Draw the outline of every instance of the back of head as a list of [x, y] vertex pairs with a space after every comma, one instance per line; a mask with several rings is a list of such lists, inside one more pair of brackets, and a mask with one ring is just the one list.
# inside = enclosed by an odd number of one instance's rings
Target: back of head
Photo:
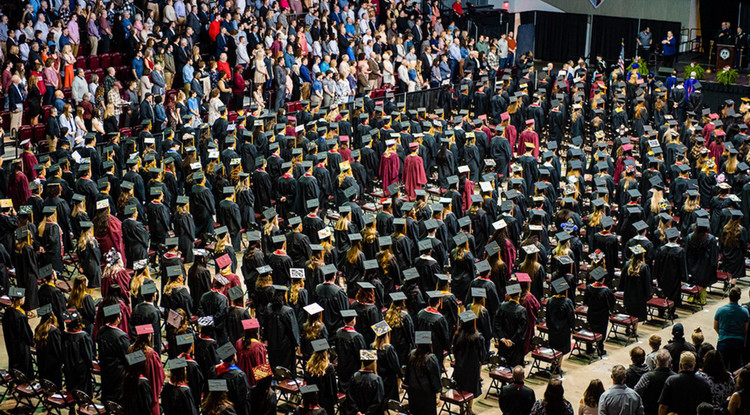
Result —
[[615, 385], [621, 385], [625, 383], [626, 379], [626, 368], [622, 365], [616, 365], [612, 368], [611, 375], [612, 380]]
[[731, 303], [736, 303], [740, 300], [741, 296], [741, 290], [740, 288], [735, 286], [736, 287], [731, 288], [728, 294], [729, 299]]
[[689, 351], [684, 351], [680, 356], [680, 360], [679, 364], [680, 372], [685, 372], [694, 371], [696, 363], [696, 358], [694, 353]]
[[640, 365], [644, 364], [645, 360], [645, 351], [639, 346], [635, 346], [630, 352], [631, 363], [635, 365]]
[[671, 355], [668, 350], [664, 349], [660, 349], [657, 353], [655, 359], [657, 368], [671, 368]]

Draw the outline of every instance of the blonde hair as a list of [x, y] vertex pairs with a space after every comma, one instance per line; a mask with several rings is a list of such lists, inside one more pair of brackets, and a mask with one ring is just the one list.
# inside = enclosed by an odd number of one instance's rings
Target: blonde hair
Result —
[[329, 364], [328, 351], [324, 350], [325, 351], [314, 352], [311, 356], [307, 363], [306, 370], [309, 375], [319, 377], [324, 375]]
[[82, 306], [83, 301], [86, 295], [86, 292], [88, 280], [85, 276], [79, 274], [74, 280], [73, 288], [70, 293], [67, 305], [80, 309]]
[[82, 231], [78, 241], [77, 246], [78, 250], [81, 251], [85, 250], [89, 246], [93, 247], [97, 246], [98, 243], [94, 236], [94, 231], [93, 226], [89, 228]]
[[135, 273], [131, 281], [130, 288], [130, 292], [133, 297], [137, 297], [140, 291], [141, 286], [144, 284], [146, 280], [151, 280], [150, 276], [149, 267], [147, 266], [141, 271]]

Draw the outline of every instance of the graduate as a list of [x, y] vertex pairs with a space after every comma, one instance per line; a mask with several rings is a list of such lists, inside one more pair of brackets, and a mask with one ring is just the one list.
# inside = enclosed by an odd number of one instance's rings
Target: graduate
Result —
[[124, 208], [124, 214], [125, 218], [122, 223], [122, 240], [125, 246], [124, 250], [125, 264], [134, 264], [139, 261], [148, 258], [149, 242], [149, 233], [143, 223], [138, 220], [138, 212], [135, 205], [129, 205]]
[[219, 202], [216, 215], [218, 223], [227, 228], [229, 235], [231, 235], [232, 245], [235, 251], [241, 251], [242, 231], [242, 219], [239, 206], [236, 202], [235, 186], [227, 186], [222, 189], [224, 199]]
[[[140, 349], [125, 355], [128, 365], [127, 373], [123, 382], [123, 394], [122, 405], [125, 410], [127, 415], [135, 415], [152, 413], [152, 408], [155, 406], [153, 389], [149, 380], [146, 376], [146, 366], [147, 362], [145, 354]], [[158, 409], [158, 402], [156, 405]]]
[[58, 319], [52, 311], [52, 306], [49, 304], [39, 308], [37, 313], [41, 320], [34, 332], [34, 346], [37, 352], [37, 364], [40, 379], [45, 379], [54, 383], [58, 389], [62, 387], [63, 373], [62, 369], [63, 365], [62, 356], [62, 338], [61, 331], [58, 327]]
[[209, 382], [213, 379], [222, 379], [227, 382], [228, 394], [228, 398], [232, 403], [237, 414], [250, 415], [250, 404], [248, 400], [250, 389], [246, 374], [238, 367], [234, 364], [235, 360], [235, 348], [229, 343], [225, 343], [216, 350], [218, 358], [222, 361], [218, 365], [214, 366], [207, 377]]
[[269, 362], [272, 367], [280, 366], [289, 369], [292, 373], [296, 373], [296, 350], [300, 343], [299, 334], [299, 330], [296, 317], [293, 309], [287, 305], [286, 299], [288, 288], [280, 285], [273, 286], [275, 292], [272, 301], [267, 307], [267, 313], [265, 317], [265, 333], [264, 337], [268, 340], [268, 350]]
[[190, 208], [190, 212], [194, 218], [196, 226], [196, 235], [200, 237], [207, 234], [214, 235], [214, 223], [213, 218], [216, 213], [214, 197], [210, 189], [205, 186], [205, 177], [203, 172], [200, 171], [192, 174], [193, 184], [191, 189], [189, 202]]
[[[80, 222], [81, 233], [78, 239], [76, 249], [79, 260], [79, 272], [86, 276], [88, 283], [88, 288], [99, 288], [102, 284], [102, 253], [99, 247], [99, 242], [95, 239], [93, 229], [93, 223], [89, 221]], [[106, 291], [102, 286], [102, 295], [106, 297]]]
[[34, 344], [34, 337], [28, 322], [26, 312], [23, 307], [25, 300], [25, 289], [20, 287], [10, 287], [8, 293], [11, 300], [10, 307], [6, 309], [2, 322], [5, 341], [5, 346], [8, 354], [9, 368], [18, 370], [25, 374], [29, 379], [34, 379], [32, 361], [31, 348]]
[[311, 342], [313, 352], [311, 356], [307, 361], [305, 369], [304, 379], [307, 385], [314, 386], [318, 389], [318, 400], [320, 407], [328, 413], [335, 410], [335, 406], [338, 399], [338, 388], [336, 376], [336, 370], [329, 359], [329, 351], [330, 347], [327, 339], [318, 339]]
[[212, 289], [201, 296], [198, 304], [197, 315], [201, 317], [210, 317], [211, 324], [216, 330], [217, 341], [227, 341], [225, 327], [226, 317], [229, 306], [228, 298], [224, 294], [224, 287], [228, 282], [221, 274], [215, 276], [211, 285]]
[[[460, 323], [459, 327], [452, 340], [453, 350], [456, 361], [453, 376], [460, 390], [472, 393], [474, 397], [478, 397], [482, 394], [480, 373], [482, 364], [486, 359], [486, 353], [485, 340], [482, 334], [476, 328], [477, 317], [471, 309], [459, 314]], [[473, 398], [469, 403], [469, 410], [471, 410], [473, 403]]]
[[176, 201], [176, 209], [172, 224], [175, 236], [178, 238], [178, 250], [183, 254], [185, 263], [194, 263], [194, 255], [193, 253], [196, 236], [196, 227], [194, 219], [190, 212], [189, 199], [187, 196], [177, 196]]
[[359, 289], [356, 294], [355, 300], [351, 305], [351, 309], [357, 312], [355, 328], [364, 338], [366, 345], [371, 345], [375, 339], [376, 336], [371, 327], [377, 322], [382, 320], [382, 316], [381, 309], [375, 305], [375, 288], [371, 283], [362, 281], [357, 283]]
[[336, 350], [338, 358], [338, 363], [336, 367], [339, 382], [338, 385], [340, 391], [345, 392], [348, 390], [352, 377], [356, 372], [360, 366], [360, 360], [359, 351], [367, 348], [365, 340], [362, 334], [356, 331], [357, 312], [354, 310], [342, 310], [341, 315], [344, 325], [336, 331], [333, 340]]
[[151, 197], [151, 201], [146, 207], [148, 222], [148, 232], [150, 236], [151, 249], [156, 250], [159, 245], [164, 243], [168, 235], [168, 232], [171, 228], [171, 219], [170, 208], [167, 204], [163, 203], [164, 199], [164, 193], [161, 187], [151, 187], [149, 193]]
[[442, 367], [437, 356], [431, 352], [432, 334], [428, 331], [416, 331], [415, 336], [416, 349], [411, 351], [407, 360], [404, 378], [404, 383], [408, 385], [408, 398], [410, 402], [419, 402], [420, 404], [410, 408], [410, 412], [415, 415], [436, 415], [438, 408], [437, 400], [442, 389], [441, 380]]
[[404, 162], [403, 175], [403, 179], [408, 199], [410, 201], [415, 200], [415, 190], [421, 189], [427, 182], [423, 158], [419, 156], [418, 151], [420, 146], [416, 141], [409, 144], [410, 153], [406, 158]]
[[[602, 338], [597, 345], [597, 355], [601, 356], [606, 354], [604, 347], [604, 341], [607, 337], [608, 331], [609, 317], [615, 306], [615, 299], [613, 290], [605, 284], [605, 279], [607, 272], [603, 267], [596, 267], [589, 274], [594, 281], [587, 285], [584, 295], [584, 304], [588, 307], [588, 311], [586, 315], [588, 325], [590, 330], [595, 333], [601, 334]], [[587, 350], [587, 354], [591, 354], [593, 350]]]
[[63, 270], [62, 256], [64, 255], [62, 241], [62, 232], [60, 227], [57, 223], [56, 207], [52, 206], [46, 206], [43, 210], [43, 218], [37, 230], [37, 236], [40, 247], [40, 266], [51, 265], [55, 271], [61, 273]]
[[377, 373], [377, 364], [378, 358], [376, 350], [365, 349], [360, 351], [360, 360], [362, 364], [361, 369], [354, 374], [346, 393], [346, 399], [342, 405], [342, 414], [353, 415], [363, 413], [376, 415], [385, 413], [385, 400], [383, 380]]
[[260, 327], [258, 319], [248, 319], [242, 320], [242, 326], [244, 330], [243, 337], [237, 340], [235, 344], [237, 365], [244, 373], [248, 374], [248, 382], [249, 386], [254, 386], [256, 377], [252, 376], [256, 369], [268, 364], [266, 347], [260, 340]]
[[[81, 321], [83, 325], [83, 330], [90, 335], [93, 335], [93, 329], [96, 317], [96, 307], [94, 299], [87, 291], [88, 282], [85, 276], [79, 274], [75, 277], [71, 291], [67, 303], [67, 308], [76, 310], [80, 313]], [[64, 294], [58, 293], [58, 297], [64, 298]]]
[[[160, 326], [156, 326], [158, 331], [155, 331], [153, 326], [149, 324], [143, 324], [135, 327], [133, 331], [136, 335], [135, 341], [131, 345], [127, 351], [131, 354], [138, 351], [142, 352], [145, 358], [145, 367], [142, 374], [148, 381], [150, 385], [152, 393], [152, 404], [148, 412], [154, 415], [159, 415], [160, 411], [159, 397], [163, 388], [165, 376], [161, 360], [158, 352], [150, 346], [155, 333], [160, 337]], [[127, 388], [123, 391], [126, 397], [128, 392]]]
[[192, 250], [194, 261], [188, 272], [188, 286], [193, 302], [193, 313], [197, 314], [198, 307], [203, 294], [210, 291], [212, 278], [211, 273], [207, 268], [208, 252], [202, 249]]
[[65, 377], [65, 388], [68, 390], [80, 390], [90, 395], [93, 393], [93, 378], [92, 374], [93, 366], [93, 361], [95, 357], [95, 348], [94, 343], [90, 335], [83, 330], [84, 327], [81, 315], [74, 309], [67, 309], [63, 317], [66, 325], [66, 329], [62, 337], [62, 351], [63, 370]]
[[638, 318], [639, 321], [646, 321], [647, 317], [647, 308], [646, 301], [652, 297], [651, 286], [652, 286], [650, 269], [644, 261], [645, 250], [640, 245], [636, 245], [630, 248], [633, 255], [630, 260], [626, 263], [621, 276], [619, 289], [623, 291], [624, 299], [624, 303], [627, 314]]
[[401, 161], [396, 151], [396, 140], [390, 138], [385, 141], [386, 148], [381, 157], [380, 162], [380, 168], [379, 175], [383, 182], [383, 191], [386, 196], [392, 196], [391, 185], [398, 182], [399, 174], [401, 170]]
[[165, 415], [198, 415], [198, 408], [190, 388], [187, 381], [187, 361], [183, 358], [176, 358], [168, 361], [167, 365], [169, 369], [170, 375], [162, 390], [161, 397], [162, 408]]
[[38, 292], [38, 286], [37, 282], [41, 277], [33, 242], [33, 232], [27, 227], [22, 227], [15, 230], [14, 234], [16, 242], [13, 252], [12, 261], [15, 266], [18, 279], [19, 288], [23, 288], [24, 292], [24, 301], [21, 302], [24, 310], [28, 312], [39, 307], [40, 303]]
[[343, 311], [348, 310], [350, 305], [345, 290], [335, 283], [336, 277], [338, 272], [334, 264], [327, 264], [321, 267], [324, 277], [324, 281], [316, 287], [314, 297], [316, 301], [323, 309], [323, 321], [329, 334], [334, 333], [344, 325], [343, 316]]
[[553, 297], [547, 302], [546, 309], [546, 324], [549, 331], [549, 339], [551, 348], [564, 354], [569, 354], [571, 347], [571, 336], [572, 332], [575, 328], [575, 316], [574, 311], [575, 307], [573, 301], [566, 295], [570, 287], [565, 278], [557, 278], [551, 283], [554, 293]]
[[515, 366], [523, 363], [524, 348], [527, 332], [527, 311], [519, 303], [521, 288], [517, 283], [506, 287], [506, 292], [509, 299], [502, 303], [498, 309], [494, 321], [494, 334], [496, 339], [495, 343], [500, 356], [505, 358], [509, 366]]
[[208, 392], [201, 406], [201, 414], [208, 415], [237, 415], [237, 414], [232, 403], [228, 398], [228, 388], [227, 381], [223, 379], [210, 379], [207, 388]]
[[122, 317], [121, 311], [118, 304], [104, 306], [102, 310], [105, 325], [99, 329], [96, 339], [99, 362], [101, 370], [101, 396], [103, 400], [123, 403], [123, 384], [128, 366], [128, 362], [125, 358], [130, 344], [127, 333], [119, 328]]
[[64, 315], [67, 308], [66, 304], [67, 300], [65, 295], [60, 289], [56, 287], [56, 273], [50, 264], [41, 268], [39, 272], [43, 282], [39, 289], [39, 300], [40, 306], [51, 305], [53, 312], [59, 321], [64, 321]]
[[681, 289], [682, 283], [687, 282], [688, 278], [687, 260], [685, 249], [677, 243], [680, 233], [676, 228], [668, 228], [665, 233], [668, 242], [660, 247], [656, 252], [654, 264], [654, 274], [657, 279], [658, 286], [662, 291], [663, 295], [668, 299], [674, 301], [674, 307], [668, 311], [674, 319], [674, 308], [681, 305], [682, 301]]
[[438, 310], [439, 305], [443, 294], [439, 291], [429, 291], [427, 294], [428, 302], [427, 307], [420, 311], [417, 315], [415, 326], [415, 330], [420, 331], [429, 331], [433, 334], [432, 341], [433, 349], [442, 366], [444, 357], [450, 350], [451, 341], [450, 332], [446, 318]]
[[323, 308], [317, 303], [313, 303], [306, 306], [300, 311], [304, 315], [305, 319], [301, 326], [300, 339], [300, 347], [303, 361], [308, 360], [313, 352], [312, 342], [321, 339], [328, 339], [329, 335], [326, 327], [323, 322], [322, 317]]
[[138, 338], [135, 336], [146, 336], [137, 333], [136, 328], [143, 325], [150, 325], [152, 328], [152, 332], [147, 334], [153, 333], [153, 341], [151, 345], [158, 355], [161, 349], [161, 311], [157, 308], [155, 298], [158, 289], [154, 283], [144, 283], [140, 288], [140, 294], [144, 301], [134, 306], [129, 322], [130, 326], [130, 333], [133, 338]]
[[302, 404], [296, 408], [295, 415], [324, 415], [328, 413], [323, 407], [319, 406], [319, 400], [318, 396], [319, 392], [319, 388], [315, 385], [305, 385], [300, 387], [300, 392], [302, 396]]

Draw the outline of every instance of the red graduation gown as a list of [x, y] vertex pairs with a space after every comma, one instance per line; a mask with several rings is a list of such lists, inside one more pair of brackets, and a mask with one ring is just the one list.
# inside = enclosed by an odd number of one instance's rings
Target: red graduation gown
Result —
[[398, 181], [400, 162], [399, 155], [394, 151], [390, 156], [386, 157], [386, 153], [381, 156], [380, 171], [380, 176], [382, 180], [384, 193], [387, 196], [391, 196], [388, 190], [388, 186]]
[[19, 156], [22, 160], [22, 166], [24, 174], [27, 176], [28, 180], [34, 180], [37, 176], [37, 174], [33, 167], [38, 163], [36, 156], [32, 152], [25, 151]]
[[21, 172], [18, 172], [9, 178], [8, 192], [11, 199], [12, 199], [14, 208], [18, 210], [21, 205], [25, 204], [26, 200], [32, 195], [29, 189], [29, 184], [26, 175]]
[[541, 306], [538, 300], [529, 291], [520, 303], [526, 309], [527, 315], [527, 333], [524, 344], [524, 354], [527, 354], [531, 349], [531, 340], [534, 335], [538, 311], [540, 310]]
[[514, 157], [519, 154], [514, 150], [516, 149], [517, 131], [514, 125], [510, 124], [505, 127], [505, 132], [504, 136], [508, 139]]
[[526, 129], [521, 133], [518, 141], [517, 150], [517, 154], [524, 154], [526, 150], [525, 147], [525, 143], [530, 142], [534, 144], [533, 156], [538, 159], [539, 153], [539, 141], [538, 134], [532, 130]]
[[[120, 308], [121, 322], [117, 327], [127, 334], [129, 335], [129, 320], [131, 312], [130, 306], [121, 300], [120, 300], [119, 304]], [[92, 336], [94, 340], [97, 340], [98, 330], [105, 325], [103, 311], [102, 303], [100, 302], [97, 308]]]
[[164, 383], [165, 375], [163, 367], [159, 356], [154, 349], [148, 348], [146, 355], [146, 364], [145, 377], [148, 378], [153, 392], [153, 398], [152, 415], [160, 415], [159, 400]]
[[405, 187], [409, 200], [416, 200], [415, 190], [420, 189], [427, 183], [423, 160], [419, 155], [411, 154], [406, 157], [404, 164], [404, 177]]
[[[127, 270], [123, 268], [113, 275], [107, 276], [103, 276], [101, 284], [101, 288], [102, 298], [108, 297], [109, 290], [112, 285], [115, 284], [119, 285], [123, 294], [129, 290], [131, 279], [131, 275]], [[128, 306], [129, 304], [129, 297], [127, 296], [123, 299]]]
[[103, 236], [95, 236], [100, 246], [100, 251], [104, 253], [109, 252], [110, 249], [115, 248], [121, 255], [124, 267], [127, 267], [123, 241], [122, 236], [122, 222], [114, 216], [110, 215], [109, 218], [109, 232]]
[[248, 380], [248, 384], [252, 387], [256, 382], [253, 375], [253, 368], [261, 365], [267, 363], [267, 352], [265, 347], [262, 342], [257, 341], [253, 341], [247, 349], [243, 348], [243, 339], [241, 338], [237, 340], [235, 345], [237, 361], [237, 365], [247, 376]]

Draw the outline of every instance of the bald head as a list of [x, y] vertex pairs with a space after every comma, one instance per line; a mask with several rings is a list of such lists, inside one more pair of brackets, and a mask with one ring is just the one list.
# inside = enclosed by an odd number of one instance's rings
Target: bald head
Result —
[[513, 368], [512, 374], [513, 380], [516, 384], [517, 383], [523, 382], [525, 374], [523, 366], [518, 365]]

